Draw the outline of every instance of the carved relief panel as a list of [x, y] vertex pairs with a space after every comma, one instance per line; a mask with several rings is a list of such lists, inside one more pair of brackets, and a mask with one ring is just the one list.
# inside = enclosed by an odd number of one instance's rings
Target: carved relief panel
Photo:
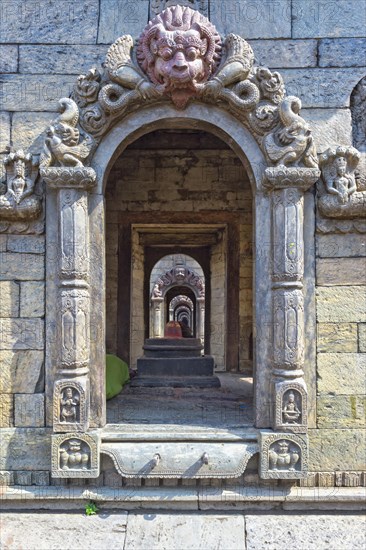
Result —
[[85, 289], [65, 289], [60, 292], [61, 304], [61, 360], [63, 368], [74, 369], [88, 366], [89, 358], [89, 313], [90, 301], [89, 292]]
[[6, 173], [5, 180], [0, 183], [0, 233], [6, 231], [12, 233], [41, 233], [43, 230], [43, 221], [40, 220], [42, 212], [42, 185], [38, 178], [38, 163], [31, 153], [25, 153], [22, 149], [16, 150], [10, 150], [9, 146], [10, 153], [4, 157], [3, 163]]
[[263, 431], [260, 434], [260, 477], [263, 479], [296, 479], [306, 477], [308, 468], [308, 455], [306, 435], [301, 436], [296, 434], [267, 432]]
[[83, 434], [77, 432], [52, 436], [52, 476], [58, 478], [94, 478], [99, 476], [99, 459], [100, 445], [98, 435], [93, 433]]
[[306, 432], [307, 426], [307, 393], [304, 384], [293, 382], [288, 382], [286, 381], [275, 384], [275, 429], [280, 431], [301, 432]]
[[60, 228], [61, 251], [60, 268], [62, 278], [87, 278], [88, 270], [88, 222], [87, 193], [82, 191], [71, 189], [60, 189], [59, 196]]
[[88, 379], [77, 381], [73, 379], [66, 380], [56, 381], [54, 387], [53, 410], [53, 426], [54, 432], [86, 431], [88, 427], [89, 399]]

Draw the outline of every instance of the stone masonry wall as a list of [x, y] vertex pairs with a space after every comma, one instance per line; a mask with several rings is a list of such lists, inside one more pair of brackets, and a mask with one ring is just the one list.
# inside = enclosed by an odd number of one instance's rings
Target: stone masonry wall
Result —
[[[35, 154], [40, 154], [46, 128], [55, 115], [58, 99], [69, 94], [78, 75], [101, 63], [110, 44], [125, 32], [137, 37], [150, 16], [170, 3], [162, 0], [84, 0], [80, 2], [48, 0], [3, 0], [0, 9], [0, 158], [4, 157], [7, 145], [28, 148]], [[300, 96], [303, 106], [302, 115], [311, 124], [319, 153], [334, 144], [352, 145], [352, 129], [349, 102], [352, 90], [365, 74], [366, 12], [364, 0], [192, 0], [181, 3], [203, 10], [222, 33], [235, 32], [248, 39], [254, 50], [257, 63], [279, 70], [285, 79], [288, 92]], [[335, 470], [361, 470], [364, 466], [364, 411], [360, 395], [365, 375], [365, 326], [362, 270], [365, 253], [363, 236], [358, 234], [336, 234], [317, 237], [318, 418], [318, 429], [310, 430], [310, 470], [315, 471], [322, 467], [327, 473], [322, 483], [333, 484]], [[26, 470], [36, 463], [41, 471], [49, 468], [49, 440], [44, 428], [18, 427], [26, 425], [42, 426], [43, 358], [43, 257], [44, 237], [6, 235], [0, 236], [1, 347], [0, 351], [2, 444], [0, 448], [0, 469], [5, 472], [3, 479], [15, 480], [12, 472]], [[28, 484], [29, 476], [17, 477], [16, 482]], [[32, 444], [24, 455], [24, 446], [31, 438]]]

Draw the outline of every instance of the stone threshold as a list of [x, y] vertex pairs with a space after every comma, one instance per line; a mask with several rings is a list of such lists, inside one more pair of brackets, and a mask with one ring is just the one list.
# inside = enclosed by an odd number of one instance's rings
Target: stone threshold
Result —
[[366, 488], [312, 488], [290, 487], [243, 487], [235, 486], [223, 488], [208, 487], [198, 488], [134, 487], [114, 488], [104, 487], [87, 489], [72, 485], [67, 487], [59, 486], [24, 486], [2, 487], [0, 493], [0, 500], [3, 511], [20, 510], [80, 510], [91, 500], [104, 509], [137, 510], [163, 510], [167, 511], [192, 510], [220, 511], [251, 510], [259, 511], [274, 510], [297, 511], [301, 510], [356, 511], [366, 509]]

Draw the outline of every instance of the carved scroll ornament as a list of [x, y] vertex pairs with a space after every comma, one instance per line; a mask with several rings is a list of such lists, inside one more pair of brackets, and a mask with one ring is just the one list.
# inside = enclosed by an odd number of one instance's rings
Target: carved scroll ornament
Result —
[[0, 196], [0, 220], [15, 221], [21, 221], [25, 220], [30, 221], [36, 219], [41, 213], [42, 209], [40, 193], [36, 193], [35, 185], [38, 173], [38, 164], [31, 154], [25, 152], [19, 148], [19, 150], [10, 152], [5, 158], [3, 162], [6, 170], [5, 193]]
[[361, 186], [356, 177], [355, 171], [359, 162], [361, 155], [355, 148], [351, 147], [337, 146], [339, 147], [330, 148], [324, 153], [319, 156], [319, 162], [321, 167], [322, 179], [319, 183], [318, 188], [318, 208], [320, 213], [324, 216], [330, 218], [338, 218], [345, 219], [360, 218], [366, 216], [366, 190], [361, 190]]
[[[72, 96], [80, 111], [79, 125], [82, 131], [92, 136], [96, 144], [115, 121], [144, 106], [172, 101], [177, 109], [184, 109], [191, 100], [212, 104], [227, 110], [247, 126], [265, 153], [269, 166], [317, 167], [317, 157], [309, 127], [299, 114], [301, 103], [297, 97], [286, 97], [284, 84], [281, 75], [264, 67], [253, 67], [254, 55], [251, 46], [240, 36], [231, 33], [222, 41], [215, 27], [205, 16], [189, 7], [173, 6], [166, 9], [151, 20], [143, 31], [135, 49], [131, 36], [125, 35], [117, 39], [107, 52], [103, 73], [94, 68], [78, 78]], [[59, 143], [52, 133], [47, 144], [54, 157], [65, 161], [64, 148], [56, 151]]]
[[188, 285], [194, 289], [198, 297], [203, 298], [205, 297], [205, 285], [203, 279], [197, 275], [191, 270], [183, 266], [178, 265], [158, 278], [153, 288], [151, 297], [154, 298], [162, 299], [169, 288], [175, 285]]

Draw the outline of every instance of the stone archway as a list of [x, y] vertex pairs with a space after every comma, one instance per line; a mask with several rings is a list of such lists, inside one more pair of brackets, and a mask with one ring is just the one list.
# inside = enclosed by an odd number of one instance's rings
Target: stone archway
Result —
[[[114, 160], [131, 141], [153, 129], [168, 127], [206, 129], [223, 138], [234, 150], [247, 168], [253, 189], [255, 217], [255, 321], [254, 325], [256, 420], [262, 452], [261, 473], [262, 478], [301, 478], [306, 470], [308, 414], [305, 363], [305, 318], [310, 315], [312, 298], [304, 289], [304, 194], [319, 178], [316, 154], [310, 130], [299, 114], [301, 103], [297, 97], [286, 97], [282, 76], [261, 67], [253, 67], [253, 52], [245, 40], [231, 33], [222, 45], [221, 39], [207, 19], [190, 9], [177, 7], [167, 9], [148, 25], [140, 39], [136, 59], [131, 36], [118, 38], [107, 54], [104, 76], [94, 69], [78, 78], [72, 98], [60, 100], [61, 113], [50, 128], [41, 162], [41, 174], [48, 187], [47, 212], [49, 245], [57, 244], [61, 252], [57, 262], [47, 256], [47, 307], [48, 325], [46, 360], [49, 424], [54, 420], [54, 432], [60, 432], [59, 386], [78, 384], [81, 396], [78, 417], [86, 419], [81, 431], [87, 431], [97, 450], [102, 434], [88, 430], [103, 427], [105, 422], [104, 365], [104, 223], [103, 188]], [[178, 30], [183, 34], [190, 29], [193, 42], [185, 44], [187, 58], [183, 59], [181, 40], [167, 46], [167, 33]], [[301, 455], [295, 469], [277, 468], [273, 456], [280, 453]], [[95, 477], [96, 468], [75, 473], [61, 470], [56, 459], [52, 474], [61, 477]], [[69, 438], [86, 438], [77, 431], [81, 426], [70, 424], [64, 430], [63, 444]], [[187, 78], [186, 86], [176, 87], [180, 63]], [[163, 48], [174, 49], [168, 53], [151, 44], [158, 36]], [[183, 67], [192, 61], [198, 64], [191, 74]], [[53, 454], [59, 454], [59, 436], [55, 436]], [[299, 414], [289, 415], [294, 400]], [[59, 313], [50, 305], [56, 302], [61, 304]], [[156, 476], [172, 475], [160, 469]], [[50, 222], [58, 219], [58, 226]]]
[[183, 286], [192, 290], [196, 299], [196, 322], [197, 332], [196, 337], [201, 339], [202, 343], [204, 342], [204, 333], [205, 321], [204, 317], [205, 307], [205, 284], [203, 278], [198, 276], [193, 270], [188, 268], [183, 265], [177, 265], [158, 278], [154, 285], [151, 295], [151, 325], [150, 334], [153, 333], [153, 337], [162, 337], [164, 333], [164, 322], [165, 318], [164, 314], [165, 298], [168, 291], [175, 286]]

